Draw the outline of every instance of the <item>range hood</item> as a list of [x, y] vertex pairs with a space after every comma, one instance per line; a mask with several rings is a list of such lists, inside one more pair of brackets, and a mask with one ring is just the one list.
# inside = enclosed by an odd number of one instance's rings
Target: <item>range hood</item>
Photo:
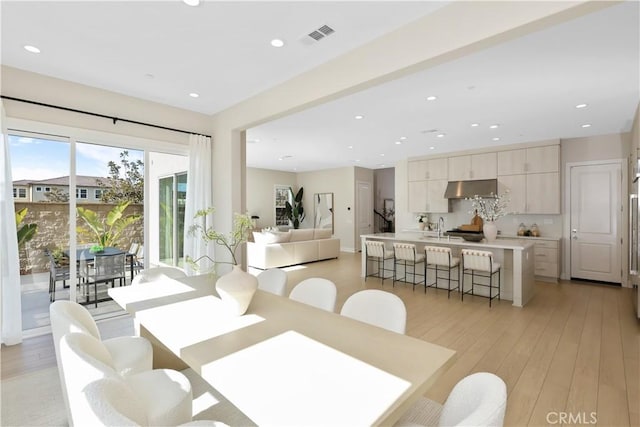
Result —
[[483, 197], [495, 197], [497, 194], [497, 179], [490, 179], [486, 180], [454, 181], [448, 182], [444, 197], [450, 199], [455, 199], [470, 198], [476, 195]]

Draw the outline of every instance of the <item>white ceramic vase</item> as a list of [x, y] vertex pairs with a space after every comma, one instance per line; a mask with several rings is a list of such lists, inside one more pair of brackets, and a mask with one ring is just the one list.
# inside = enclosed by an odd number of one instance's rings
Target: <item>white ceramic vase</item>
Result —
[[228, 312], [235, 315], [242, 315], [246, 312], [254, 294], [258, 286], [258, 282], [256, 277], [242, 270], [240, 266], [234, 265], [231, 272], [220, 277], [216, 283], [216, 290]]
[[418, 222], [418, 226], [420, 230], [424, 230], [425, 228], [425, 223], [423, 222]]
[[483, 232], [485, 239], [486, 237], [487, 242], [491, 243], [495, 241], [497, 236], [497, 227], [495, 223], [490, 221], [485, 221], [483, 225]]

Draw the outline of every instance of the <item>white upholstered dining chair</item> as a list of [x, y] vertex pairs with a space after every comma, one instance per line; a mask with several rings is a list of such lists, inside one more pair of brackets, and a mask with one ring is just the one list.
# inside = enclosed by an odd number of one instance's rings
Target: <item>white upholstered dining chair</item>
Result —
[[257, 275], [258, 283], [258, 289], [275, 294], [275, 295], [284, 296], [286, 291], [287, 279], [287, 274], [284, 270], [276, 268], [268, 269], [261, 272]]
[[290, 299], [300, 302], [328, 311], [333, 312], [335, 307], [337, 292], [335, 284], [330, 280], [322, 278], [308, 278], [297, 284], [292, 290], [289, 296]]
[[391, 293], [379, 290], [371, 289], [357, 292], [349, 297], [345, 302], [339, 314], [376, 326], [398, 333], [404, 334], [406, 327], [406, 308], [402, 300], [397, 296]]
[[[70, 420], [70, 409], [64, 379], [64, 370], [60, 356], [60, 340], [66, 334], [73, 332], [81, 332], [100, 340], [101, 336], [97, 325], [88, 310], [78, 303], [66, 300], [59, 300], [52, 303], [49, 308], [52, 333], [56, 358], [62, 389], [63, 399], [65, 403], [68, 417]], [[152, 347], [148, 340], [142, 337], [134, 336], [121, 336], [102, 341], [110, 356], [115, 370], [123, 376], [150, 370], [152, 369], [153, 352]]]

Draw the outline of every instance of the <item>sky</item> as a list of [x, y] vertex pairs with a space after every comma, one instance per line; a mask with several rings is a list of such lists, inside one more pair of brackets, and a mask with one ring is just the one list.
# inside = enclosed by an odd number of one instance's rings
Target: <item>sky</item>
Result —
[[[41, 180], [69, 175], [70, 162], [69, 157], [70, 147], [69, 143], [14, 135], [9, 135], [10, 152], [13, 180]], [[120, 154], [124, 149], [120, 148], [82, 143], [76, 143], [76, 175], [82, 175], [107, 177], [109, 172], [108, 162], [112, 160], [118, 164], [120, 160]], [[143, 151], [129, 149], [129, 161], [139, 160], [144, 161]]]

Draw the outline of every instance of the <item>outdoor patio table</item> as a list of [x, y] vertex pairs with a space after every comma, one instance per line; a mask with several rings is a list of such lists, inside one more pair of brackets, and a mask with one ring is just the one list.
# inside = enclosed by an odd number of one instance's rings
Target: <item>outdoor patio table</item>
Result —
[[[98, 254], [101, 255], [111, 255], [126, 254], [126, 257], [129, 262], [130, 270], [130, 277], [132, 281], [134, 277], [134, 260], [135, 254], [129, 253], [122, 250], [118, 248], [112, 247], [105, 247], [103, 251]], [[95, 254], [90, 251], [90, 248], [82, 248], [76, 250], [76, 259], [78, 264], [80, 260], [89, 261], [93, 261], [95, 258]], [[67, 249], [63, 252], [67, 256], [69, 256], [69, 249]]]

